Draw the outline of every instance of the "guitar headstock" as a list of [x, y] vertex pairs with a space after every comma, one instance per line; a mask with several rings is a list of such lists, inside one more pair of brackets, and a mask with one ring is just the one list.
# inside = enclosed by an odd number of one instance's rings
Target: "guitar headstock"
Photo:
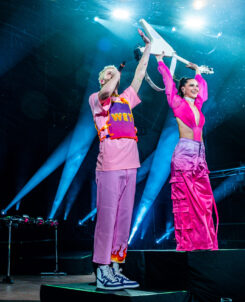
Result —
[[199, 66], [199, 69], [201, 73], [210, 74], [214, 74], [213, 68], [203, 65]]

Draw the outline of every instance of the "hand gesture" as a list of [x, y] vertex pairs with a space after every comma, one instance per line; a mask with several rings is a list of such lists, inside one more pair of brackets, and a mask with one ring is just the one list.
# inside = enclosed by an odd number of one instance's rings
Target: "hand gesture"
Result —
[[159, 55], [155, 55], [157, 62], [162, 61], [164, 56], [165, 56], [165, 54], [163, 50], [162, 54]]
[[198, 71], [199, 67], [195, 64], [190, 62], [187, 66], [186, 64], [186, 67], [196, 71]]
[[142, 38], [142, 39], [146, 45], [151, 43], [150, 39], [143, 33], [143, 30], [142, 32], [139, 28], [138, 31], [140, 35]]

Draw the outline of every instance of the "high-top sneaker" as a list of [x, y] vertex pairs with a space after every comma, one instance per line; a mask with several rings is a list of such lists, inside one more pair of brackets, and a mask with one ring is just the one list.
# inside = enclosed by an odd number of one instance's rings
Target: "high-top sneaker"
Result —
[[119, 268], [119, 264], [115, 262], [113, 262], [112, 270], [114, 274], [114, 276], [118, 279], [116, 280], [120, 281], [122, 285], [123, 283], [124, 288], [136, 288], [140, 286], [138, 282], [134, 281], [131, 280], [121, 273], [123, 269]]
[[108, 265], [102, 265], [97, 268], [97, 281], [96, 279], [98, 289], [111, 290], [118, 290], [123, 289], [125, 288], [123, 284], [115, 277], [112, 271], [112, 268]]

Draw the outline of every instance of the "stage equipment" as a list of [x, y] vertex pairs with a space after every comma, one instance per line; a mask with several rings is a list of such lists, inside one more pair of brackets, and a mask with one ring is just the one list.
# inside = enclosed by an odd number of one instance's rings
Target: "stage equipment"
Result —
[[62, 275], [66, 275], [66, 273], [64, 272], [59, 272], [58, 263], [58, 221], [54, 219], [47, 219], [49, 220], [45, 221], [45, 224], [50, 226], [53, 227], [54, 227], [55, 235], [55, 270], [52, 272], [41, 272], [41, 275], [57, 275], [61, 276]]
[[7, 225], [8, 229], [8, 250], [7, 269], [7, 273], [5, 277], [3, 278], [2, 283], [13, 284], [13, 279], [12, 281], [10, 273], [11, 259], [11, 250], [12, 232], [12, 226], [18, 226], [18, 224], [22, 224], [29, 223], [30, 221], [30, 219], [28, 215], [25, 215], [21, 216], [9, 216], [1, 218], [0, 217], [0, 221]]
[[54, 227], [55, 233], [55, 268], [54, 272], [42, 273], [40, 274], [45, 275], [66, 275], [66, 273], [58, 271], [58, 221], [53, 219], [49, 219], [45, 221], [42, 217], [33, 218], [28, 216], [29, 215], [24, 215], [22, 216], [8, 216], [1, 218], [0, 217], [0, 222], [7, 226], [8, 228], [8, 250], [7, 269], [7, 273], [5, 277], [3, 278], [2, 283], [14, 284], [13, 283], [13, 279], [12, 281], [10, 272], [11, 262], [11, 252], [12, 230], [13, 225], [17, 227], [21, 224], [37, 225], [38, 226], [46, 225], [52, 227]]

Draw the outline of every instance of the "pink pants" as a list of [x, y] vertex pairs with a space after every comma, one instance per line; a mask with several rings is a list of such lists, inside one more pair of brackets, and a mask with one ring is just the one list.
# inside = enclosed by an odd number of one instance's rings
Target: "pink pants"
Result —
[[111, 261], [118, 262], [124, 262], [127, 251], [128, 240], [131, 223], [135, 194], [137, 169], [124, 169], [126, 170], [104, 171], [96, 171], [97, 193], [97, 219], [94, 237], [94, 247], [93, 262], [101, 264], [110, 264]]
[[[174, 151], [171, 164], [171, 196], [173, 203], [173, 207], [175, 231], [175, 235], [178, 251], [189, 251], [203, 249], [207, 249], [214, 250], [218, 249], [217, 233], [218, 229], [218, 214], [209, 179], [209, 173], [205, 157], [205, 148], [203, 143], [184, 138], [181, 138]], [[213, 206], [215, 210], [217, 223], [216, 232], [215, 230], [212, 215]]]

